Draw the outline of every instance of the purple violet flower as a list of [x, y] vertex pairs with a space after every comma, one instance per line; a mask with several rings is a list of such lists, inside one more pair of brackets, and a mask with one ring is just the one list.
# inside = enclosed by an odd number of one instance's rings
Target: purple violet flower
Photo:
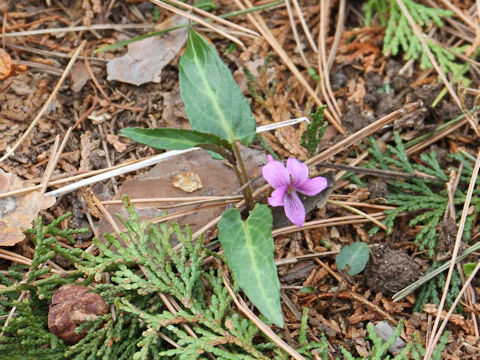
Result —
[[294, 158], [288, 158], [286, 167], [281, 161], [275, 161], [271, 155], [267, 155], [268, 161], [262, 170], [263, 176], [268, 183], [274, 188], [274, 190], [268, 200], [269, 205], [273, 207], [283, 206], [286, 216], [290, 221], [298, 226], [302, 226], [305, 220], [306, 215], [304, 206], [297, 193], [298, 192], [308, 196], [316, 195], [326, 189], [328, 185], [327, 179], [323, 177], [316, 177], [309, 180], [309, 169], [305, 164]]

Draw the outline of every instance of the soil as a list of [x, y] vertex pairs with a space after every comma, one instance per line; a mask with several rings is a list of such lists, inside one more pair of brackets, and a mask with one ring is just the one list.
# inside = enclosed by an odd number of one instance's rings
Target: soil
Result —
[[381, 244], [377, 244], [371, 247], [371, 257], [365, 269], [365, 279], [370, 290], [374, 292], [380, 292], [388, 296], [390, 296], [404, 288], [417, 280], [421, 274], [420, 266], [413, 261], [406, 252], [398, 250], [393, 250], [386, 245]]

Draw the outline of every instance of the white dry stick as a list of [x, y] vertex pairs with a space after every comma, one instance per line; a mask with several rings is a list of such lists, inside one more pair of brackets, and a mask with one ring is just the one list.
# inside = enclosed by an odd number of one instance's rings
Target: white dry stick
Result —
[[437, 329], [440, 319], [441, 313], [443, 309], [448, 291], [449, 286], [455, 265], [455, 261], [457, 257], [461, 242], [471, 200], [474, 188], [475, 188], [477, 178], [480, 167], [480, 153], [479, 151], [466, 196], [458, 230], [452, 255], [452, 259], [450, 265], [442, 297], [439, 304], [436, 318], [432, 330], [424, 358], [424, 360], [429, 360], [434, 349], [434, 343], [437, 333]]
[[0, 163], [7, 159], [11, 155], [12, 155], [21, 143], [25, 140], [36, 125], [45, 112], [69, 73], [73, 65], [83, 49], [86, 44], [86, 40], [83, 40], [72, 56], [63, 73], [52, 92], [35, 118], [25, 132], [15, 144], [11, 148], [7, 150], [6, 154], [0, 158]]
[[[45, 196], [57, 196], [65, 194], [80, 188], [109, 178], [138, 170], [148, 166], [154, 165], [166, 159], [193, 151], [200, 150], [197, 146], [186, 150], [177, 150], [169, 151], [135, 163], [114, 169], [113, 170], [84, 179], [72, 184], [67, 185], [59, 189], [51, 191], [46, 193]], [[306, 117], [295, 119], [293, 119], [277, 123], [259, 127], [255, 130], [260, 133], [277, 129], [283, 127], [290, 126], [304, 121], [309, 122]]]

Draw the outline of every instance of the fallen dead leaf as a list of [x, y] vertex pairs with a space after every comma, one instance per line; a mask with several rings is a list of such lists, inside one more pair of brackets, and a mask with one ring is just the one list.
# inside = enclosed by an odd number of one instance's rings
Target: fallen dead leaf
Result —
[[[125, 181], [113, 199], [119, 199], [127, 193], [131, 199], [145, 198], [184, 197], [191, 195], [173, 186], [172, 181], [177, 174], [188, 172], [196, 173], [203, 181], [203, 187], [195, 192], [195, 196], [217, 196], [232, 195], [240, 189], [234, 171], [222, 161], [212, 159], [205, 151], [195, 151], [162, 161], [146, 173]], [[216, 207], [199, 210], [172, 220], [182, 225], [189, 224], [194, 232], [221, 214], [225, 210], [226, 204]], [[249, 176], [252, 179], [261, 175], [261, 166], [266, 162], [266, 154], [262, 151], [244, 148], [242, 152]], [[165, 211], [160, 206], [176, 204], [179, 202], [135, 204], [140, 220], [149, 220], [164, 215]], [[128, 214], [122, 205], [105, 205], [111, 215], [117, 214], [124, 218], [128, 218]], [[103, 217], [98, 224], [99, 233], [112, 232], [112, 228]], [[119, 227], [124, 228], [120, 221], [113, 216]], [[169, 214], [175, 213], [177, 209], [170, 209]]]
[[[21, 241], [25, 238], [23, 231], [28, 229], [40, 210], [47, 209], [55, 204], [55, 198], [51, 197], [45, 197], [38, 191], [34, 191], [28, 193], [0, 199], [0, 246], [12, 246]], [[0, 169], [0, 193], [3, 193], [31, 186], [30, 182], [23, 181], [17, 176], [11, 173], [7, 173]]]
[[200, 189], [203, 187], [201, 180], [199, 175], [190, 171], [182, 173], [175, 175], [172, 184], [173, 186], [182, 190], [190, 193]]
[[[452, 314], [449, 320], [452, 324], [459, 326], [464, 326], [465, 324], [465, 319], [462, 315], [456, 314]], [[428, 314], [435, 315], [437, 314], [438, 310], [437, 306], [434, 304], [425, 304], [422, 308], [424, 312]], [[447, 314], [447, 312], [446, 311], [442, 311], [440, 317], [441, 320], [444, 320]]]
[[0, 80], [3, 80], [9, 77], [18, 75], [18, 74], [27, 70], [27, 67], [24, 65], [15, 64], [12, 60], [9, 54], [2, 49], [0, 47]]
[[[73, 66], [70, 72], [71, 88], [73, 92], [79, 92], [91, 77], [84, 62], [76, 62]], [[92, 72], [95, 74], [101, 71], [99, 67], [92, 66]]]
[[107, 134], [106, 137], [107, 142], [111, 144], [115, 149], [118, 153], [122, 153], [126, 150], [127, 146], [128, 145], [122, 142], [121, 142], [118, 136], [113, 134]]
[[[132, 43], [128, 45], [128, 52], [124, 55], [111, 60], [107, 64], [108, 80], [114, 80], [123, 82], [133, 84], [138, 86], [150, 82], [160, 83], [160, 77], [162, 69], [175, 57], [182, 48], [187, 38], [187, 28], [185, 27], [170, 32], [160, 37], [152, 37]], [[170, 19], [173, 26], [183, 25], [187, 23], [188, 19], [182, 16], [175, 15]]]

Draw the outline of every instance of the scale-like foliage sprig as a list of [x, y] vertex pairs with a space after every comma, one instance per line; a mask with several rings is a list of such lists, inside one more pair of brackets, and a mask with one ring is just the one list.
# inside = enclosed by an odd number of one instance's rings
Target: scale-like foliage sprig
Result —
[[[383, 52], [388, 55], [396, 55], [403, 51], [406, 60], [410, 59], [419, 60], [421, 69], [431, 68], [432, 64], [419, 40], [413, 31], [407, 19], [401, 10], [396, 0], [369, 0], [366, 5], [365, 10], [366, 24], [370, 25], [374, 14], [378, 13], [381, 24], [386, 28], [383, 43]], [[457, 61], [457, 57], [454, 52], [461, 54], [466, 49], [462, 48], [450, 49], [451, 51], [441, 46], [430, 40], [426, 39], [427, 44], [445, 74], [451, 74], [453, 81], [460, 82], [469, 83], [469, 79], [464, 74], [469, 71], [470, 67], [468, 63], [462, 63]], [[452, 11], [439, 8], [433, 8], [423, 5], [412, 0], [402, 0], [405, 6], [415, 22], [421, 29], [426, 30], [431, 24], [435, 24], [439, 27], [443, 26], [442, 18], [449, 17], [453, 15]]]
[[[75, 252], [67, 254], [75, 261], [76, 270], [70, 270], [61, 277], [55, 274], [29, 282], [27, 288], [15, 284], [25, 277], [18, 269], [12, 269], [10, 277], [2, 275], [0, 279], [8, 288], [0, 288], [0, 308], [4, 314], [13, 306], [17, 306], [16, 315], [3, 330], [4, 334], [0, 339], [0, 351], [3, 359], [61, 359], [84, 360], [117, 359], [121, 360], [160, 359], [191, 360], [208, 358], [207, 353], [213, 354], [217, 359], [264, 360], [270, 359], [285, 360], [290, 356], [260, 334], [258, 328], [249, 320], [235, 312], [229, 295], [223, 284], [220, 272], [211, 268], [206, 271], [202, 265], [208, 254], [203, 245], [202, 239], [193, 242], [190, 230], [164, 224], [157, 227], [139, 221], [133, 207], [128, 207], [130, 218], [124, 222], [128, 232], [121, 234], [120, 238], [106, 235], [107, 244], [95, 240], [100, 252], [97, 256], [91, 255], [80, 256]], [[76, 344], [69, 346], [48, 331], [47, 324], [48, 306], [54, 289], [65, 283], [71, 283], [83, 276], [83, 284], [91, 283], [94, 279], [101, 280], [101, 272], [111, 272], [111, 283], [91, 286], [109, 304], [115, 304], [116, 319], [109, 313], [79, 326], [77, 330], [89, 327], [86, 337]], [[328, 359], [328, 343], [324, 336], [319, 343], [309, 341], [306, 330], [308, 313], [304, 312], [302, 323], [301, 347], [296, 350], [308, 359], [314, 359], [313, 351], [323, 359]], [[35, 229], [31, 234], [41, 254], [61, 252], [42, 223], [37, 221]], [[25, 289], [30, 289], [30, 296], [19, 302], [13, 300]], [[180, 252], [174, 251], [172, 241], [181, 243], [183, 248]], [[167, 300], [176, 306], [175, 312], [165, 305]], [[38, 287], [48, 286], [48, 291], [37, 291]]]
[[[421, 250], [427, 250], [428, 257], [433, 258], [435, 254], [435, 249], [438, 243], [438, 236], [437, 227], [444, 216], [448, 201], [448, 195], [445, 188], [445, 183], [449, 178], [446, 173], [446, 169], [442, 169], [435, 152], [420, 155], [423, 164], [412, 164], [409, 160], [399, 134], [394, 132], [395, 146], [388, 145], [386, 153], [381, 151], [375, 140], [370, 139], [371, 147], [369, 151], [377, 164], [369, 163], [370, 167], [378, 167], [385, 170], [401, 170], [412, 174], [416, 171], [434, 176], [439, 180], [430, 180], [412, 177], [406, 180], [399, 180], [389, 183], [389, 192], [386, 200], [387, 204], [396, 205], [395, 209], [384, 211], [387, 216], [384, 221], [390, 233], [392, 229], [396, 218], [402, 212], [416, 215], [411, 219], [409, 226], [415, 226], [419, 225], [423, 228], [417, 233], [415, 240]], [[480, 199], [476, 193], [471, 202], [475, 210], [466, 223], [464, 236], [467, 241], [470, 237], [470, 233], [474, 218], [480, 211]], [[473, 170], [472, 166], [462, 155], [455, 155], [456, 159], [465, 161], [461, 179], [468, 182]], [[454, 204], [459, 205], [464, 203], [465, 195], [460, 186], [454, 194]], [[458, 218], [461, 213], [457, 213]]]

